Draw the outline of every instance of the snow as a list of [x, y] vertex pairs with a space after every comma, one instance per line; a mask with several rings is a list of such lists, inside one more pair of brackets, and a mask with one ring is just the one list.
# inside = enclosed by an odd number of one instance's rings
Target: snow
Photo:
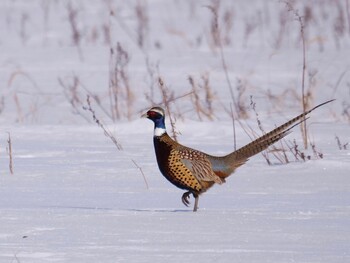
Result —
[[[133, 143], [127, 143], [129, 135], [125, 133], [119, 137], [126, 150], [119, 152], [95, 126], [68, 127], [64, 126], [14, 127], [12, 131], [15, 150], [15, 175], [1, 175], [1, 240], [0, 253], [2, 262], [12, 262], [17, 258], [22, 262], [118, 262], [122, 261], [141, 262], [173, 262], [199, 260], [206, 262], [227, 262], [231, 261], [248, 262], [345, 262], [349, 259], [348, 246], [350, 239], [349, 219], [350, 207], [349, 177], [348, 172], [350, 168], [349, 151], [338, 151], [335, 140], [331, 145], [323, 141], [320, 146], [326, 155], [324, 159], [285, 165], [266, 166], [260, 156], [253, 157], [246, 165], [238, 170], [224, 185], [215, 187], [200, 197], [200, 211], [194, 214], [190, 208], [183, 207], [180, 198], [183, 192], [171, 186], [158, 172], [154, 156], [149, 154], [152, 148], [152, 133], [147, 129], [141, 129], [147, 120], [141, 119], [132, 124], [141, 128], [133, 134]], [[202, 142], [206, 135], [204, 131], [200, 139], [193, 135], [188, 138], [193, 145], [213, 153], [227, 147], [224, 140], [218, 139], [216, 144]], [[143, 168], [150, 186], [147, 190], [140, 173], [131, 163], [131, 157]], [[342, 135], [343, 125], [335, 125], [335, 129]], [[327, 136], [328, 128], [319, 134], [320, 138]], [[6, 163], [5, 157], [1, 159], [3, 171]], [[121, 128], [127, 130], [129, 123], [124, 123]], [[198, 128], [194, 122], [191, 127]]]
[[[151, 94], [152, 80], [146, 67], [145, 54], [171, 91], [179, 96], [191, 90], [187, 79], [190, 74], [199, 84], [204, 73], [208, 73], [215, 100], [213, 120], [199, 120], [191, 99], [178, 99], [172, 106], [181, 143], [214, 155], [223, 155], [233, 150], [232, 120], [225, 110], [230, 108], [231, 99], [218, 51], [210, 43], [210, 12], [202, 6], [209, 3], [202, 1], [145, 1], [149, 17], [149, 30], [144, 51], [137, 47], [134, 40], [137, 24], [134, 9], [138, 1], [95, 2], [88, 6], [85, 1], [70, 1], [78, 10], [78, 28], [84, 32], [80, 47], [81, 57], [71, 38], [66, 2], [25, 1], [1, 1], [0, 32], [4, 37], [0, 39], [0, 66], [0, 212], [0, 262], [279, 262], [350, 262], [350, 151], [350, 147], [339, 149], [335, 136], [344, 144], [350, 141], [350, 126], [344, 110], [349, 103], [349, 35], [335, 40], [332, 24], [338, 10], [334, 4], [314, 5], [315, 20], [310, 25], [308, 49], [308, 73], [314, 73], [307, 86], [313, 89], [312, 105], [334, 98], [338, 100], [313, 111], [307, 123], [311, 140], [323, 155], [322, 159], [314, 157], [311, 149], [304, 151], [313, 157], [307, 161], [297, 161], [291, 154], [289, 164], [281, 164], [271, 156], [273, 165], [267, 165], [262, 155], [254, 156], [222, 185], [215, 186], [199, 198], [199, 212], [194, 213], [181, 202], [182, 191], [165, 180], [158, 170], [152, 144], [153, 123], [139, 116], [152, 106], [143, 94]], [[290, 16], [280, 50], [272, 46], [277, 35], [280, 16], [284, 6], [276, 1], [255, 1], [248, 6], [245, 1], [221, 1], [221, 10], [234, 10], [233, 43], [224, 47], [230, 78], [235, 87], [238, 78], [247, 85], [243, 100], [249, 107], [251, 94], [266, 132], [301, 112], [297, 97], [300, 93], [301, 69], [301, 51], [297, 43], [298, 25]], [[109, 46], [105, 44], [101, 33], [94, 42], [90, 34], [94, 27], [99, 28], [109, 21], [112, 27], [112, 41], [121, 43], [131, 55], [128, 71], [135, 98], [131, 118], [123, 117], [114, 123], [93, 100], [92, 104], [98, 117], [124, 148], [120, 151], [93, 121], [90, 112], [82, 109], [88, 92], [99, 96], [105, 108], [109, 109], [108, 83], [109, 61]], [[69, 100], [71, 90], [63, 88], [58, 82], [73, 83], [75, 75], [81, 83], [77, 90], [77, 108], [73, 108]], [[245, 40], [244, 27], [256, 14], [262, 14], [264, 23]], [[236, 124], [237, 147], [243, 146], [250, 141], [241, 126]], [[14, 173], [10, 175], [7, 142], [10, 133], [12, 144]], [[250, 110], [248, 119], [241, 121], [245, 127], [253, 127], [258, 132], [254, 113]], [[303, 152], [300, 131], [296, 126], [286, 141], [296, 140]], [[115, 8], [119, 20], [108, 19], [108, 3]], [[154, 84], [154, 100], [161, 101], [160, 93]], [[24, 32], [21, 33], [21, 19], [26, 19]], [[321, 43], [311, 41], [317, 36], [325, 40]], [[149, 187], [145, 183], [143, 176], [134, 162], [141, 168]], [[324, 51], [317, 50], [323, 42]], [[157, 40], [162, 48], [154, 47]], [[277, 98], [268, 97], [268, 91]]]

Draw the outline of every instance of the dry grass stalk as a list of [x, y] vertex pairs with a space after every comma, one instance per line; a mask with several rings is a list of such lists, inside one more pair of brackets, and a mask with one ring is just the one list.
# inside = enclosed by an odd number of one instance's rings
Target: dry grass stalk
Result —
[[279, 154], [276, 156], [281, 157], [280, 162], [286, 164], [290, 162], [288, 157], [287, 152], [285, 149], [286, 149], [284, 145], [284, 139], [283, 139], [279, 141], [281, 146], [279, 150], [278, 151]]
[[[130, 120], [132, 116], [132, 111], [134, 99], [134, 96], [129, 83], [129, 79], [127, 71], [127, 67], [130, 61], [130, 57], [126, 50], [118, 42], [116, 48], [111, 48], [110, 53], [109, 91], [110, 95], [111, 105], [111, 109], [112, 117], [113, 121], [120, 119], [125, 115]], [[126, 112], [122, 111], [126, 108]]]
[[159, 72], [159, 63], [151, 63], [151, 62], [148, 56], [145, 57], [145, 62], [148, 75], [150, 83], [149, 84], [149, 88], [150, 92], [148, 93], [146, 92], [145, 94], [146, 98], [150, 103], [152, 105], [156, 105], [154, 98], [155, 92], [155, 87], [157, 80], [156, 74]]
[[346, 118], [349, 123], [350, 121], [350, 105], [347, 105], [344, 101], [343, 106], [342, 115]]
[[17, 112], [18, 120], [19, 123], [22, 123], [24, 119], [23, 115], [23, 111], [21, 106], [20, 101], [18, 97], [16, 91], [13, 95], [13, 99], [15, 103]]
[[335, 136], [335, 137], [339, 150], [347, 150], [348, 146], [349, 146], [349, 142], [343, 143], [341, 142], [339, 137], [336, 135]]
[[177, 136], [179, 133], [176, 129], [175, 125], [175, 121], [171, 110], [170, 107], [170, 102], [173, 101], [174, 101], [174, 95], [172, 92], [169, 96], [169, 90], [165, 84], [161, 77], [158, 77], [158, 86], [160, 90], [162, 95], [163, 105], [165, 106], [167, 113], [167, 115], [170, 121], [173, 139], [176, 141], [177, 141]]
[[[256, 110], [256, 104], [253, 100], [253, 96], [250, 96], [250, 105], [255, 114], [256, 118], [256, 121], [259, 129], [262, 133], [263, 135], [266, 134], [262, 126], [262, 124], [259, 118], [259, 115]], [[264, 151], [260, 154], [262, 154], [266, 161], [267, 161], [268, 165], [271, 165], [271, 163], [268, 153], [269, 155], [269, 151]], [[253, 134], [253, 138], [255, 139], [260, 136], [258, 136], [251, 128], [251, 133]], [[278, 152], [277, 148], [273, 146], [270, 147], [274, 149], [274, 152], [277, 152]], [[277, 156], [277, 160], [278, 158], [279, 160], [281, 159]], [[275, 153], [274, 153], [275, 156], [277, 155]]]
[[276, 49], [280, 49], [282, 46], [283, 39], [285, 35], [287, 24], [287, 17], [284, 10], [279, 14], [279, 31], [276, 38], [274, 45], [274, 46]]
[[310, 145], [311, 147], [315, 158], [318, 158], [323, 159], [323, 153], [321, 153], [318, 149], [317, 151], [315, 143], [310, 142]]
[[[299, 24], [300, 28], [300, 34], [302, 46], [302, 80], [301, 84], [302, 102], [303, 112], [306, 112], [308, 103], [308, 98], [305, 94], [305, 85], [306, 63], [306, 48], [305, 31], [305, 27], [304, 18], [300, 15], [298, 10], [294, 8], [291, 2], [290, 1], [286, 1], [284, 2], [287, 7], [288, 11], [293, 13]], [[304, 117], [300, 126], [304, 145], [304, 148], [307, 149], [308, 147], [308, 142], [307, 129], [306, 120]]]
[[[167, 103], [174, 102], [179, 99], [181, 99], [189, 96], [193, 94], [193, 91], [189, 91], [191, 92], [185, 93], [183, 94], [178, 96], [174, 96], [174, 94], [173, 93], [171, 98], [167, 100]], [[156, 102], [147, 94], [145, 94], [146, 98], [150, 103], [152, 105], [157, 105], [164, 104], [163, 99], [163, 97], [161, 102]], [[142, 111], [146, 110], [147, 109], [149, 108], [144, 108]], [[179, 113], [178, 116], [180, 115]]]
[[262, 125], [262, 124], [259, 118], [259, 115], [256, 109], [256, 104], [253, 100], [253, 96], [251, 94], [250, 99], [250, 105], [255, 114], [257, 123], [260, 130], [263, 134], [267, 134], [266, 133], [263, 128]]
[[258, 11], [257, 13], [252, 16], [247, 17], [245, 20], [245, 28], [243, 46], [246, 47], [247, 47], [247, 45], [249, 38], [254, 31], [260, 26], [262, 22], [260, 21], [259, 20], [260, 12]]
[[4, 110], [5, 108], [5, 97], [3, 94], [0, 99], [0, 113], [1, 115]]
[[346, 0], [346, 5], [345, 7], [347, 19], [348, 25], [348, 33], [350, 37], [350, 3], [349, 3], [350, 1], [348, 0]]
[[212, 42], [215, 48], [216, 47], [220, 47], [221, 43], [221, 38], [219, 28], [219, 23], [218, 25], [219, 20], [218, 17], [218, 13], [220, 5], [220, 0], [213, 0], [212, 3], [212, 5], [206, 7], [212, 12], [213, 16], [211, 20], [210, 27], [210, 34]]
[[210, 74], [206, 73], [202, 75], [201, 78], [203, 82], [202, 88], [204, 89], [205, 93], [205, 97], [206, 107], [210, 116], [213, 116], [214, 114], [213, 104], [214, 98], [214, 94], [211, 87], [209, 83], [209, 75]]
[[[345, 70], [342, 72], [340, 74], [333, 88], [332, 98], [333, 97], [335, 97], [335, 93], [336, 94], [339, 87], [342, 82], [343, 79], [346, 74], [346, 72], [347, 74], [349, 70], [347, 70], [349, 69]], [[349, 88], [349, 92], [350, 90], [350, 83], [348, 83]], [[350, 94], [350, 92], [348, 93]]]
[[77, 20], [78, 16], [78, 10], [74, 8], [73, 7], [71, 2], [68, 2], [67, 6], [68, 18], [71, 27], [72, 33], [72, 40], [74, 44], [77, 48], [80, 60], [83, 60], [83, 56], [81, 48], [81, 37], [82, 35], [79, 29], [78, 28], [78, 24]]
[[104, 40], [104, 43], [109, 46], [111, 46], [111, 41], [110, 24], [108, 23], [103, 25], [102, 26], [102, 32]]
[[[212, 104], [213, 98], [213, 94], [210, 87], [209, 82], [207, 75], [202, 75], [203, 85], [197, 84], [192, 76], [189, 76], [188, 79], [192, 88], [192, 95], [191, 97], [199, 120], [202, 121], [202, 115], [203, 115], [210, 120], [214, 119], [213, 118], [213, 109]], [[205, 95], [205, 99], [203, 100], [200, 96], [200, 91], [204, 89]], [[205, 101], [204, 107], [202, 101]]]
[[197, 87], [192, 76], [189, 76], [188, 79], [190, 83], [191, 87], [192, 85], [193, 96], [191, 96], [195, 109], [195, 113], [196, 111], [199, 120], [202, 121], [201, 112], [202, 111], [200, 103], [200, 99], [198, 94]]
[[223, 43], [226, 45], [230, 45], [232, 41], [230, 36], [233, 28], [234, 20], [234, 13], [233, 9], [226, 9], [223, 15], [224, 28], [225, 30], [223, 38]]
[[207, 7], [211, 12], [213, 16], [212, 18], [211, 27], [212, 37], [216, 46], [219, 48], [221, 61], [222, 65], [225, 75], [226, 80], [230, 94], [235, 110], [236, 114], [238, 114], [238, 118], [242, 118], [241, 113], [239, 105], [237, 100], [236, 100], [232, 85], [229, 77], [227, 64], [225, 59], [221, 37], [218, 16], [218, 11], [220, 3], [220, 1], [213, 1], [213, 5], [211, 6], [207, 6]]
[[[119, 150], [123, 150], [122, 146], [117, 140], [113, 134], [108, 129], [97, 117], [95, 112], [92, 107], [90, 99], [90, 96], [88, 95], [86, 100], [87, 104], [87, 106], [84, 106], [83, 109], [89, 111], [92, 115], [93, 120], [103, 131], [105, 136], [107, 136], [113, 143], [117, 148]], [[142, 176], [145, 183], [147, 189], [149, 189], [149, 186], [146, 178], [141, 167], [137, 164], [135, 160], [131, 159], [131, 160], [134, 165], [140, 172]]]
[[24, 12], [23, 12], [21, 16], [20, 28], [20, 32], [19, 32], [22, 42], [24, 45], [26, 44], [29, 37], [26, 29], [28, 22], [30, 22], [29, 16], [28, 13]]
[[[33, 119], [35, 119], [35, 116], [37, 108], [38, 99], [34, 99], [30, 108], [29, 112], [26, 113], [22, 108], [20, 97], [19, 95], [22, 94], [33, 95], [33, 93], [29, 92], [19, 91], [15, 88], [13, 88], [12, 96], [16, 107], [18, 117], [17, 121], [21, 123], [25, 120], [25, 117], [32, 115]], [[29, 83], [30, 83], [32, 88], [35, 89], [35, 95], [41, 95], [39, 96], [46, 94], [39, 87], [35, 80], [27, 73], [19, 69], [18, 69], [11, 73], [11, 74], [7, 83], [8, 88], [12, 88], [13, 85], [16, 79], [22, 77]]]
[[247, 108], [244, 103], [244, 95], [247, 89], [247, 86], [246, 81], [240, 78], [237, 78], [236, 89], [238, 93], [238, 96], [236, 102], [236, 110], [238, 110], [238, 117], [244, 119], [248, 118], [249, 114], [248, 113]]
[[[342, 111], [341, 115], [344, 116], [345, 120], [349, 122], [350, 122], [350, 104], [349, 99], [344, 99], [344, 101], [342, 103]], [[348, 91], [349, 91], [348, 93], [350, 96], [350, 83], [347, 83]]]
[[78, 115], [85, 119], [86, 121], [90, 122], [88, 118], [83, 114], [82, 113], [81, 109], [83, 104], [82, 100], [79, 98], [81, 97], [79, 93], [78, 89], [80, 85], [80, 81], [78, 77], [74, 75], [72, 80], [71, 82], [65, 81], [61, 78], [57, 78], [60, 85], [63, 89], [63, 93], [67, 100], [70, 104], [73, 110], [73, 113]]
[[92, 115], [93, 120], [104, 132], [105, 136], [107, 136], [114, 144], [117, 148], [118, 150], [122, 150], [123, 149], [122, 146], [117, 140], [112, 133], [112, 132], [109, 131], [97, 117], [95, 112], [92, 107], [90, 97], [91, 96], [87, 95], [87, 100], [86, 98], [87, 106], [84, 106], [83, 109], [89, 111]]
[[13, 167], [13, 162], [12, 147], [12, 142], [11, 138], [10, 133], [8, 133], [8, 137], [7, 144], [8, 142], [7, 150], [9, 157], [9, 170], [12, 175], [13, 175], [14, 172]]
[[146, 186], [147, 189], [149, 189], [149, 186], [145, 175], [141, 167], [137, 164], [135, 160], [131, 159], [132, 162], [135, 166], [140, 172], [144, 180], [144, 182]]
[[[310, 160], [312, 159], [311, 155], [308, 154], [308, 155], [300, 150], [298, 145], [296, 142], [296, 140], [292, 140], [294, 141], [289, 143], [291, 144], [288, 144], [288, 149], [289, 147], [290, 151], [294, 156], [296, 161], [301, 161], [299, 160], [305, 161]], [[321, 159], [324, 157], [323, 153], [318, 150], [317, 151], [316, 144], [311, 142], [310, 141], [310, 145], [315, 159]]]
[[[290, 151], [294, 156], [296, 161], [300, 161], [300, 159], [304, 161], [306, 161], [306, 157], [307, 158], [305, 154], [299, 150], [299, 147], [297, 143], [296, 144], [296, 140], [292, 140], [294, 141], [289, 145], [288, 144], [288, 149], [289, 147]], [[310, 156], [309, 157], [310, 159]]]
[[74, 109], [75, 109], [81, 106], [81, 102], [80, 97], [78, 93], [79, 80], [77, 76], [73, 76], [73, 78], [72, 83], [65, 83], [63, 79], [62, 78], [58, 78], [58, 81], [64, 90], [64, 94], [67, 99]]
[[235, 152], [237, 148], [236, 137], [235, 121], [235, 119], [233, 111], [232, 103], [230, 103], [230, 114], [231, 112], [230, 116], [232, 120], [233, 135], [234, 139], [233, 137], [234, 141], [234, 150]]
[[149, 21], [148, 14], [146, 6], [146, 2], [144, 2], [138, 1], [135, 7], [135, 11], [137, 20], [137, 30], [136, 28], [137, 34], [137, 43], [140, 49], [144, 49], [145, 45], [145, 41], [149, 28]]
[[337, 6], [337, 17], [336, 17], [334, 22], [333, 23], [333, 29], [335, 41], [337, 47], [339, 50], [341, 46], [340, 43], [340, 39], [344, 37], [346, 32], [346, 25], [344, 13], [344, 8], [340, 2], [339, 1], [335, 1], [335, 3]]

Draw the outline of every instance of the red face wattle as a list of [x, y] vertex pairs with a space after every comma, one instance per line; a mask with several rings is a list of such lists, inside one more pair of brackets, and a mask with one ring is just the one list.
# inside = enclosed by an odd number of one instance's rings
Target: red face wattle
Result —
[[147, 112], [147, 117], [152, 120], [158, 119], [162, 117], [162, 115], [155, 111], [150, 110], [150, 111]]
[[157, 113], [153, 111], [148, 111], [147, 114], [149, 118], [155, 118], [157, 114]]

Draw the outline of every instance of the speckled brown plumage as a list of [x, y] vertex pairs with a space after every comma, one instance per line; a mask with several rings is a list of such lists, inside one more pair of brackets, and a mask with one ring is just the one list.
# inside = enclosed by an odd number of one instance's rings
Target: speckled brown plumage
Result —
[[191, 191], [199, 194], [202, 193], [207, 185], [205, 182], [213, 182], [221, 184], [225, 181], [213, 172], [212, 167], [207, 155], [199, 151], [189, 148], [177, 143], [169, 137], [167, 133], [164, 133], [161, 137], [154, 136], [154, 145], [159, 168], [163, 175], [171, 182], [179, 188]]
[[199, 195], [205, 192], [216, 183], [221, 184], [225, 182], [225, 178], [232, 174], [238, 167], [242, 165], [252, 156], [262, 151], [288, 134], [292, 128], [305, 120], [306, 115], [315, 109], [334, 100], [330, 100], [317, 106], [306, 112], [301, 114], [243, 147], [225, 156], [219, 157], [210, 155], [194, 149], [181, 145], [168, 136], [166, 132], [164, 119], [165, 119], [164, 109], [157, 107], [153, 107], [143, 116], [149, 118], [155, 123], [154, 146], [159, 169], [166, 179], [179, 188], [186, 190], [182, 197], [182, 201], [185, 205], [189, 206], [189, 197], [191, 193], [195, 199], [195, 203], [193, 211], [197, 211]]

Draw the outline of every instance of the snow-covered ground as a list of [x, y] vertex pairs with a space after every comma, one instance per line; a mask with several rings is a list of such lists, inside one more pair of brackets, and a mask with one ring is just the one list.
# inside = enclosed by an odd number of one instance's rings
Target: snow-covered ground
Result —
[[[1, 262], [40, 262], [48, 261], [67, 262], [185, 262], [199, 260], [203, 262], [343, 262], [350, 260], [349, 249], [350, 236], [349, 221], [350, 208], [349, 175], [349, 151], [338, 151], [335, 140], [323, 140], [329, 137], [329, 129], [322, 123], [315, 139], [325, 155], [324, 159], [285, 165], [267, 166], [261, 156], [254, 157], [231, 177], [225, 185], [215, 187], [200, 198], [200, 210], [196, 213], [183, 206], [180, 200], [182, 192], [172, 186], [159, 174], [152, 151], [151, 127], [141, 130], [147, 125], [146, 120], [138, 120], [131, 124], [133, 129], [129, 135], [129, 123], [121, 125], [120, 141], [125, 147], [124, 151], [118, 151], [97, 128], [89, 126], [63, 126], [17, 127], [12, 129], [15, 154], [14, 175], [5, 174], [6, 160], [2, 152], [1, 164], [2, 170], [1, 180], [0, 255]], [[230, 149], [226, 142], [229, 136], [213, 136], [217, 124], [191, 123], [190, 128], [186, 122], [183, 126], [185, 143], [217, 155]], [[333, 125], [332, 131], [344, 137], [348, 136], [348, 125]], [[130, 160], [135, 160], [143, 169], [150, 188], [146, 189], [142, 176]], [[191, 129], [202, 129], [208, 127], [198, 137], [191, 133]]]
[[[203, 76], [209, 76], [214, 108], [213, 121], [196, 114], [194, 98], [189, 96], [176, 100], [171, 106], [177, 119], [176, 125], [181, 143], [214, 155], [222, 155], [233, 150], [232, 121], [228, 112], [231, 100], [219, 50], [210, 39], [211, 13], [204, 5], [212, 5], [216, 1], [104, 1], [99, 2], [22, 0], [0, 2], [0, 48], [0, 217], [0, 262], [289, 262], [350, 262], [350, 146], [340, 150], [335, 136], [344, 144], [350, 142], [349, 108], [350, 102], [350, 52], [349, 23], [344, 2], [339, 1], [296, 3], [301, 13], [311, 11], [313, 15], [307, 27], [307, 88], [312, 87], [312, 106], [334, 97], [338, 100], [314, 111], [308, 123], [311, 140], [323, 155], [322, 159], [313, 157], [308, 161], [296, 161], [289, 153], [290, 163], [281, 165], [274, 157], [270, 167], [261, 155], [254, 156], [221, 186], [216, 186], [200, 197], [197, 214], [181, 204], [182, 191], [169, 184], [158, 171], [152, 145], [153, 124], [148, 120], [138, 118], [141, 112], [151, 106], [149, 95], [155, 101], [162, 101], [156, 79], [160, 75], [175, 96], [186, 94], [192, 89], [187, 79], [190, 74], [200, 85]], [[298, 25], [291, 13], [284, 12], [285, 6], [277, 1], [222, 1], [218, 10], [221, 23], [226, 12], [233, 19], [232, 28], [222, 27], [222, 33], [232, 42], [223, 46], [229, 75], [235, 92], [239, 93], [239, 83], [243, 83], [242, 100], [248, 111], [248, 118], [240, 121], [258, 131], [255, 114], [249, 106], [251, 94], [261, 121], [266, 131], [300, 113], [301, 53]], [[121, 119], [114, 121], [108, 117], [110, 109], [109, 93], [110, 45], [114, 47], [118, 41], [131, 58], [126, 70], [133, 97], [131, 114], [128, 119], [123, 101]], [[106, 112], [92, 99], [92, 104], [98, 116], [123, 147], [120, 151], [93, 121], [89, 112], [82, 109], [87, 94], [95, 95], [102, 103]], [[144, 48], [137, 47], [138, 25], [136, 5], [148, 15]], [[76, 27], [81, 34], [80, 46], [74, 45], [68, 13], [78, 9]], [[312, 156], [312, 150], [303, 150], [300, 130], [297, 126], [286, 141], [295, 139], [301, 150]], [[251, 141], [242, 128], [236, 124], [238, 148]], [[7, 148], [8, 132], [11, 136], [14, 174], [10, 174]], [[111, 28], [111, 41], [107, 44], [103, 34], [104, 25]], [[282, 14], [288, 18], [285, 27], [281, 29]], [[340, 26], [344, 26], [344, 35], [336, 35]], [[141, 168], [149, 187], [145, 183], [144, 178], [134, 162]], [[72, 88], [75, 77], [80, 84]], [[206, 96], [200, 91], [201, 101]], [[119, 95], [125, 99], [125, 90]], [[115, 17], [108, 16], [112, 9]]]

